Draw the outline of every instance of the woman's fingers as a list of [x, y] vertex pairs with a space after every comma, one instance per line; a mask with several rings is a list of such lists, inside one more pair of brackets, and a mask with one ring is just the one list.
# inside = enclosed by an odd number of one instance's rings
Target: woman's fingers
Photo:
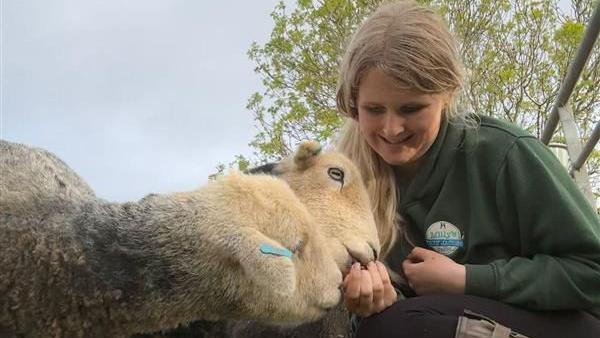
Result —
[[407, 258], [402, 263], [402, 268], [405, 275], [407, 277], [411, 270], [413, 265], [418, 264], [413, 262]]
[[360, 308], [363, 315], [367, 316], [371, 314], [371, 310], [373, 303], [373, 292], [371, 276], [370, 272], [367, 270], [361, 270], [360, 296]]
[[422, 263], [415, 263], [408, 259], [405, 259], [402, 263], [402, 267], [404, 275], [409, 283], [410, 283], [414, 273], [414, 270]]
[[414, 247], [416, 248], [413, 248], [409, 255], [408, 254], [407, 259], [413, 262], [422, 262], [426, 260], [431, 254], [431, 251], [427, 249], [419, 247]]
[[384, 296], [384, 288], [380, 270], [378, 268], [376, 262], [369, 262], [367, 268], [371, 278], [372, 289], [373, 309], [378, 312], [382, 311], [385, 307]]
[[353, 266], [350, 272], [346, 277], [344, 281], [345, 291], [345, 301], [349, 311], [363, 317], [367, 317], [371, 315], [382, 311], [391, 305], [396, 301], [397, 295], [393, 286], [386, 268], [382, 262], [372, 262], [367, 265], [367, 270], [361, 270], [360, 265]]
[[360, 287], [361, 281], [360, 264], [354, 264], [351, 269], [350, 273], [346, 276], [345, 294], [345, 298], [346, 304], [349, 310], [353, 311], [357, 310], [360, 304]]
[[378, 261], [377, 260], [376, 265], [379, 272], [381, 278], [383, 290], [383, 298], [384, 308], [387, 308], [395, 302], [397, 298], [397, 294], [391, 282], [390, 277], [384, 264]]
[[391, 280], [386, 268], [384, 264], [378, 261], [375, 264], [379, 273], [381, 280], [383, 286], [391, 285]]
[[408, 259], [405, 259], [402, 264], [403, 271], [408, 285], [417, 295], [420, 295], [419, 283], [418, 282], [419, 272], [423, 269], [421, 269], [424, 263], [422, 262], [416, 263]]
[[347, 277], [345, 292], [345, 300], [347, 308], [352, 312], [362, 317], [370, 316], [373, 312], [372, 310], [373, 298], [371, 275], [368, 270], [361, 270], [360, 264], [357, 264], [352, 267], [351, 271]]

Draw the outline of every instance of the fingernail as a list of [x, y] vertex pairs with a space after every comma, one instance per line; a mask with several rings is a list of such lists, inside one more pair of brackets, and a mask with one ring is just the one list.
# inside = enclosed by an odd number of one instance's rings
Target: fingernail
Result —
[[374, 264], [376, 264], [372, 261], [371, 260], [368, 264], [368, 267], [374, 267]]
[[355, 270], [356, 270], [360, 269], [360, 263], [356, 262], [358, 263], [354, 263], [352, 266], [352, 269]]

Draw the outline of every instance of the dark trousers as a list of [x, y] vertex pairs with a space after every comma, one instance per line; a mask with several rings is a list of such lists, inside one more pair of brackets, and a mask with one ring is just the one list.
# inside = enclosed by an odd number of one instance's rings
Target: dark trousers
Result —
[[600, 320], [585, 311], [529, 311], [489, 299], [466, 295], [436, 295], [409, 298], [405, 300], [400, 300], [383, 312], [361, 320], [356, 333], [356, 338], [375, 337], [393, 337], [397, 338], [406, 337], [417, 338], [422, 337], [435, 338], [439, 337], [450, 338], [454, 337], [459, 316], [467, 309], [487, 317], [517, 332], [532, 338], [575, 338], [584, 337], [595, 338], [600, 337]]

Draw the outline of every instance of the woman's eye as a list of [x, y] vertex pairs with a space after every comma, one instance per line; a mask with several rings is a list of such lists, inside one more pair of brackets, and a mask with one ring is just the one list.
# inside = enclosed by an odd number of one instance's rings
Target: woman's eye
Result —
[[380, 107], [365, 107], [366, 111], [373, 114], [378, 114], [384, 112], [384, 108]]
[[425, 107], [426, 106], [406, 106], [401, 108], [401, 112], [404, 113], [408, 114], [415, 113], [419, 111]]

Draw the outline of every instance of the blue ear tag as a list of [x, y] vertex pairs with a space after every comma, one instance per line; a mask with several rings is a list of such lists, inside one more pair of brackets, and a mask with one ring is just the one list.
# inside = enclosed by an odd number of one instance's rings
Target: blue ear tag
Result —
[[260, 247], [260, 251], [264, 254], [271, 254], [271, 255], [287, 257], [291, 259], [293, 254], [290, 250], [283, 248], [277, 248], [267, 244], [261, 244]]

